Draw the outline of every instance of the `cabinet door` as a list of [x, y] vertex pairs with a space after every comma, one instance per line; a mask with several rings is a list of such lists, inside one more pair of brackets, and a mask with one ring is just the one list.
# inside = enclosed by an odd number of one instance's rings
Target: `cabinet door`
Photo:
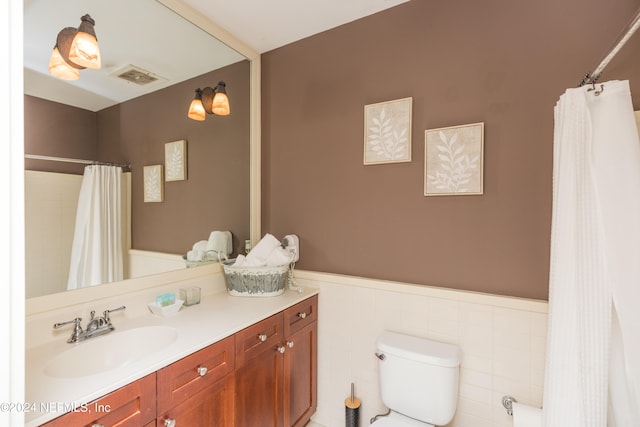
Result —
[[168, 425], [173, 425], [176, 427], [203, 427], [207, 426], [216, 427], [233, 427], [237, 424], [234, 423], [234, 374], [232, 373], [201, 391], [192, 395], [181, 403], [163, 414], [157, 421], [157, 427], [164, 427]]
[[134, 427], [145, 425], [156, 418], [155, 408], [156, 374], [153, 373], [121, 388], [112, 392], [105, 396], [77, 409], [77, 412], [68, 413], [45, 424], [48, 427], [67, 427], [72, 426], [76, 427], [85, 426]]
[[284, 355], [284, 404], [285, 426], [302, 427], [309, 421], [317, 406], [317, 322], [312, 322], [286, 339], [286, 351]]
[[243, 330], [236, 334], [236, 352], [237, 368], [235, 374], [235, 422], [238, 427], [283, 427], [283, 382], [284, 354], [280, 352], [284, 349], [284, 337], [282, 332], [283, 322], [282, 314], [280, 313]]

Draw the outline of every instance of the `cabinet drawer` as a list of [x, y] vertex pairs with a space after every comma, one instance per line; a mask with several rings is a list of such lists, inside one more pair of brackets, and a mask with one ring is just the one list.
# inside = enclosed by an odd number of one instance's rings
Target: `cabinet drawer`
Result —
[[235, 367], [234, 352], [235, 348], [233, 335], [209, 346], [162, 369], [157, 372], [157, 406], [159, 415], [185, 400], [192, 395], [212, 385], [221, 378], [234, 371]]
[[269, 349], [275, 349], [282, 345], [284, 339], [283, 330], [283, 318], [282, 313], [278, 313], [238, 332], [236, 335], [236, 362], [239, 367], [244, 365], [247, 361]]
[[156, 383], [155, 372], [112, 392], [105, 396], [78, 408], [77, 412], [70, 412], [47, 423], [43, 427], [54, 427], [83, 426], [102, 425], [116, 427], [135, 427], [147, 424], [156, 417], [155, 407], [154, 403]]
[[317, 312], [318, 296], [315, 295], [289, 308], [284, 311], [284, 334], [287, 338], [292, 334], [302, 329], [317, 320]]

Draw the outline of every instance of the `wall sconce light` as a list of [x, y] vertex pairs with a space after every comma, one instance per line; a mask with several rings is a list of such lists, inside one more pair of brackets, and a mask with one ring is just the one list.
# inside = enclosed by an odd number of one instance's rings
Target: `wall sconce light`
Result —
[[79, 77], [79, 70], [87, 68], [93, 69], [97, 69], [101, 68], [101, 58], [94, 28], [95, 22], [88, 14], [81, 17], [81, 23], [77, 29], [72, 27], [67, 27], [63, 29], [58, 33], [56, 42], [49, 63], [49, 72], [56, 77], [67, 80], [77, 80]]
[[203, 121], [205, 120], [206, 114], [226, 115], [230, 115], [230, 109], [229, 100], [226, 91], [226, 82], [220, 81], [215, 88], [207, 87], [203, 89], [196, 89], [194, 98], [189, 106], [188, 117], [194, 120]]

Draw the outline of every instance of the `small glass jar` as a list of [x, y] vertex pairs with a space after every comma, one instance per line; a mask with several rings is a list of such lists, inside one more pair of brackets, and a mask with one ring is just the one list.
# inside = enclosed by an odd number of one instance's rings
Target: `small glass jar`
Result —
[[184, 305], [187, 306], [195, 305], [200, 303], [201, 295], [201, 291], [200, 287], [192, 286], [194, 287], [182, 288], [180, 290], [180, 299], [184, 301]]

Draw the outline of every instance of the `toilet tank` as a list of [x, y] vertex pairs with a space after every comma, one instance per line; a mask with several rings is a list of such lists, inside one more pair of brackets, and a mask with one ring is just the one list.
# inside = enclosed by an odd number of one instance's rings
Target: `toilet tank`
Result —
[[454, 416], [457, 404], [459, 383], [459, 368], [461, 356], [459, 348], [453, 345], [393, 332], [385, 331], [378, 338], [376, 347], [379, 360], [380, 387], [383, 402], [389, 409], [420, 421], [439, 426], [448, 424]]

